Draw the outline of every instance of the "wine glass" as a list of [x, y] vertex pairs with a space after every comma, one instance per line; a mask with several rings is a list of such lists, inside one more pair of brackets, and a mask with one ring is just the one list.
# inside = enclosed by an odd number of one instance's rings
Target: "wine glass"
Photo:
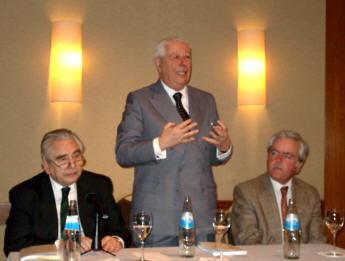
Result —
[[215, 232], [215, 237], [217, 248], [220, 253], [219, 258], [221, 260], [223, 260], [223, 254], [221, 244], [222, 246], [222, 242], [224, 235], [230, 227], [230, 218], [226, 212], [226, 211], [222, 209], [218, 209], [213, 220], [213, 225]]
[[141, 242], [141, 246], [142, 252], [141, 256], [138, 261], [147, 261], [144, 257], [144, 242], [150, 233], [152, 228], [152, 217], [151, 213], [143, 211], [134, 212], [132, 221], [133, 229], [136, 235]]
[[333, 236], [333, 251], [325, 253], [329, 256], [337, 257], [342, 256], [344, 256], [344, 253], [338, 252], [336, 250], [336, 237], [337, 233], [341, 230], [344, 224], [344, 210], [340, 209], [333, 208], [331, 209], [327, 209], [325, 215], [325, 224], [332, 234]]

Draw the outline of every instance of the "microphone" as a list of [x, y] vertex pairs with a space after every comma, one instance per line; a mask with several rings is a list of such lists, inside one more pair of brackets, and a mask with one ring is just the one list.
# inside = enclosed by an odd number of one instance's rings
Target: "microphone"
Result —
[[95, 192], [89, 192], [85, 197], [88, 203], [92, 205], [93, 205], [96, 214], [98, 214], [101, 218], [105, 219], [108, 218], [108, 215], [107, 215], [105, 210], [102, 204], [99, 199], [99, 198]]
[[[99, 234], [103, 234], [101, 233], [99, 233], [99, 217], [102, 219], [106, 219], [109, 217], [106, 213], [106, 212], [97, 195], [95, 192], [89, 192], [85, 197], [88, 203], [92, 205], [93, 205], [95, 213], [95, 234], [93, 242], [93, 250], [96, 251], [100, 250], [100, 241]], [[102, 228], [101, 231], [102, 233]]]

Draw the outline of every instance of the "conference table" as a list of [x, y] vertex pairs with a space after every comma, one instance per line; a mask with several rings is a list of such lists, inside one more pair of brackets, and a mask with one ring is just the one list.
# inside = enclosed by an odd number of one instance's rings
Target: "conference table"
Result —
[[[248, 246], [239, 246], [242, 250], [247, 250], [247, 254], [240, 256], [229, 256], [224, 260], [251, 261], [265, 261], [284, 260], [282, 252], [282, 245], [250, 245]], [[206, 261], [216, 260], [214, 257], [196, 247], [195, 256], [192, 258], [182, 258], [178, 256], [178, 247], [164, 247], [158, 248], [145, 248], [145, 258], [154, 261], [187, 261], [191, 260]], [[93, 252], [89, 252], [81, 256], [81, 261], [101, 260], [102, 261], [131, 261], [138, 260], [141, 253], [140, 248], [125, 248], [127, 249], [122, 249], [113, 256], [107, 253], [101, 251]], [[326, 257], [320, 254], [322, 252], [326, 252], [332, 250], [332, 245], [326, 244], [301, 244], [301, 253], [299, 261], [310, 261], [329, 260], [333, 258]], [[52, 257], [56, 254], [53, 252], [43, 252], [35, 256], [34, 255], [21, 258], [19, 252], [11, 252], [8, 258], [9, 261], [32, 260], [59, 260]], [[345, 249], [337, 248], [337, 251], [345, 253]]]

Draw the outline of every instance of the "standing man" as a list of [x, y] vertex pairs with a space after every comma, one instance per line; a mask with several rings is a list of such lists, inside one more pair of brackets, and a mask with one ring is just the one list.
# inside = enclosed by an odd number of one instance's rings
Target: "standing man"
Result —
[[88, 197], [93, 196], [97, 200], [98, 208], [103, 208], [103, 212], [108, 215], [108, 220], [103, 226], [103, 237], [100, 244], [104, 251], [115, 252], [125, 246], [130, 246], [131, 236], [126, 228], [118, 205], [114, 202], [112, 182], [108, 177], [83, 170], [85, 164], [83, 143], [76, 134], [66, 129], [58, 129], [45, 134], [41, 143], [42, 166], [44, 171], [30, 179], [21, 183], [13, 188], [9, 194], [11, 205], [11, 209], [6, 228], [5, 234], [4, 251], [7, 256], [12, 251], [18, 251], [22, 248], [42, 244], [52, 244], [61, 237], [68, 208], [68, 200], [77, 200], [81, 229], [82, 229], [81, 246], [83, 251], [90, 251], [95, 232], [95, 204], [88, 203]]
[[168, 38], [163, 40], [156, 46], [154, 62], [160, 79], [154, 84], [131, 93], [128, 95], [122, 121], [118, 127], [115, 152], [117, 161], [123, 167], [135, 166], [135, 175], [131, 213], [140, 210], [150, 211], [153, 215], [153, 229], [151, 234], [144, 243], [150, 246], [178, 246], [178, 229], [184, 196], [191, 196], [197, 232], [197, 241], [213, 240], [212, 218], [216, 209], [216, 185], [213, 177], [212, 166], [223, 163], [231, 156], [231, 143], [227, 128], [223, 122], [219, 120], [214, 99], [212, 95], [188, 85], [192, 72], [191, 50], [188, 43], [178, 38]]
[[301, 170], [307, 158], [309, 149], [307, 144], [297, 132], [291, 131], [280, 131], [271, 138], [267, 146], [267, 173], [245, 182], [238, 185], [234, 188], [233, 199], [231, 233], [233, 242], [238, 245], [253, 244], [282, 244], [282, 232], [283, 224], [287, 210], [287, 202], [290, 198], [294, 198], [296, 203], [298, 217], [301, 225], [302, 235], [302, 243], [321, 243], [325, 242], [325, 238], [323, 234], [323, 224], [321, 216], [320, 197], [318, 191], [312, 186], [295, 177]]

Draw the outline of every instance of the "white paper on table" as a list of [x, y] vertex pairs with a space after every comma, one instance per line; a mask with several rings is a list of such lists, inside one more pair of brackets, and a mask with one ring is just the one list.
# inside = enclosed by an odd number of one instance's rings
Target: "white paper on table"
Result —
[[[205, 257], [200, 257], [199, 261], [217, 261], [220, 259], [218, 258], [219, 259], [215, 258]], [[228, 261], [228, 259], [227, 258], [223, 256], [223, 261]]]
[[318, 255], [320, 255], [324, 257], [334, 259], [332, 258], [339, 259], [345, 259], [345, 253], [343, 252], [339, 252], [343, 254], [342, 256], [334, 256], [326, 255], [331, 251], [327, 251], [325, 252], [317, 252]]
[[26, 256], [20, 259], [22, 261], [28, 261], [32, 260], [39, 261], [48, 260], [46, 261], [51, 260], [60, 260], [59, 256], [55, 255], [29, 255], [27, 256]]
[[[174, 259], [160, 253], [156, 252], [151, 252], [145, 251], [144, 255], [146, 260], [147, 259], [153, 261], [157, 260], [158, 261], [170, 260], [174, 260]], [[139, 258], [141, 256], [141, 252], [135, 252], [132, 254]]]
[[[247, 251], [240, 248], [239, 247], [228, 244], [222, 243], [223, 244], [220, 244], [221, 251], [223, 254], [223, 256], [244, 255], [247, 255]], [[214, 256], [220, 256], [220, 252], [217, 247], [218, 244], [214, 242], [198, 242], [200, 243], [196, 246], [200, 249]]]

